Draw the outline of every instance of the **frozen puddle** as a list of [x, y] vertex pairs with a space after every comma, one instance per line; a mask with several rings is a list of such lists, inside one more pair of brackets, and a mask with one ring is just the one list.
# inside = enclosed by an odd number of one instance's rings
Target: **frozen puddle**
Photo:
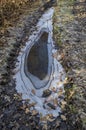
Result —
[[39, 19], [39, 21], [37, 25], [37, 31], [33, 32], [33, 33], [29, 38], [27, 43], [26, 41], [26, 46], [22, 48], [17, 59], [18, 59], [18, 62], [16, 64], [16, 68], [14, 71], [18, 72], [14, 75], [14, 77], [16, 80], [16, 88], [17, 92], [22, 94], [22, 99], [30, 99], [30, 103], [35, 103], [35, 104], [34, 108], [31, 108], [31, 110], [35, 109], [36, 110], [44, 116], [48, 115], [46, 114], [51, 114], [54, 116], [52, 117], [57, 117], [61, 111], [61, 109], [60, 104], [64, 97], [64, 88], [63, 83], [65, 79], [65, 73], [61, 65], [54, 56], [58, 50], [55, 49], [55, 45], [54, 47], [52, 36], [53, 36], [53, 34], [52, 17], [55, 9], [51, 8]]

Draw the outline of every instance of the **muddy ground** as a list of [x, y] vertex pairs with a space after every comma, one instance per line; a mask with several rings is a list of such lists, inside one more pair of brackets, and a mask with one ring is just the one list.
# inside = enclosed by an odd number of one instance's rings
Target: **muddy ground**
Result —
[[[40, 123], [41, 116], [40, 118], [38, 114], [36, 111], [29, 112], [29, 108], [34, 106], [34, 104], [30, 104], [28, 105], [26, 100], [26, 104], [22, 104], [22, 100], [21, 95], [18, 94], [15, 89], [15, 82], [12, 77], [13, 77], [13, 73], [12, 71], [15, 66], [16, 58], [19, 52], [20, 48], [22, 48], [27, 40], [30, 34], [35, 30], [36, 30], [35, 26], [39, 18], [40, 18], [44, 11], [44, 9], [38, 7], [39, 5], [37, 2], [34, 6], [34, 11], [32, 7], [30, 12], [27, 5], [26, 7], [25, 5], [25, 12], [19, 17], [17, 21], [12, 23], [11, 26], [7, 27], [5, 30], [1, 27], [0, 36], [0, 90], [0, 129], [3, 130], [85, 130], [86, 128], [86, 93], [85, 95], [86, 87], [86, 71], [85, 73], [86, 67], [86, 55], [85, 57], [86, 51], [86, 21], [85, 12], [86, 11], [77, 13], [78, 8], [80, 7], [80, 9], [86, 8], [86, 2], [78, 4], [65, 1], [65, 2], [62, 0], [60, 3], [59, 1], [56, 7], [55, 5], [55, 13], [53, 18], [54, 28], [54, 39], [57, 47], [59, 46], [58, 54], [57, 55], [61, 54], [61, 56], [59, 60], [65, 69], [65, 70], [67, 74], [67, 82], [65, 85], [65, 92], [66, 90], [65, 97], [66, 107], [63, 107], [63, 114], [62, 118], [60, 117], [53, 122], [49, 121], [45, 125], [41, 124]], [[76, 9], [77, 6], [77, 11]]]

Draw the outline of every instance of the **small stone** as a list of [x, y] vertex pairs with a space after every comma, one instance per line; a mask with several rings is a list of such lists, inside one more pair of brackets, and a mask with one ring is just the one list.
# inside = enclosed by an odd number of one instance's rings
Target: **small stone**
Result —
[[64, 92], [64, 91], [61, 87], [58, 92], [58, 96], [61, 96]]
[[51, 95], [52, 91], [48, 89], [47, 89], [43, 91], [43, 93], [42, 97], [47, 97]]

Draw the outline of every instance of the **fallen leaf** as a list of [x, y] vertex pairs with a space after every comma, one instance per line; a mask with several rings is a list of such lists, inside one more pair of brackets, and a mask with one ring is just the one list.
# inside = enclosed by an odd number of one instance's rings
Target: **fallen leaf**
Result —
[[61, 56], [62, 60], [65, 56], [64, 53], [62, 53]]
[[66, 101], [62, 101], [61, 104], [66, 105], [68, 103]]
[[36, 93], [34, 89], [32, 89], [31, 91], [35, 96]]
[[73, 95], [75, 92], [73, 91], [71, 91], [69, 97], [68, 96], [69, 100]]
[[68, 104], [64, 101], [62, 101], [61, 104], [61, 108], [64, 109], [66, 104]]
[[66, 116], [62, 115], [61, 114], [61, 119], [64, 121], [66, 121]]
[[39, 113], [35, 110], [31, 111], [33, 116], [37, 115]]
[[44, 130], [47, 130], [48, 128], [47, 124], [44, 124], [43, 127]]
[[27, 109], [26, 108], [26, 105], [24, 103], [23, 106], [19, 107], [23, 110]]
[[63, 83], [61, 82], [57, 82], [57, 85], [61, 85]]
[[47, 116], [41, 116], [40, 119], [42, 121], [47, 121]]
[[25, 110], [26, 115], [27, 114], [31, 111], [27, 108]]
[[58, 105], [58, 101], [56, 97], [53, 101], [54, 105], [57, 106]]
[[54, 56], [52, 57], [57, 58], [57, 52], [52, 55]]
[[1, 29], [0, 31], [3, 35], [5, 31], [4, 30], [4, 29]]
[[53, 118], [48, 118], [48, 121], [52, 122], [56, 119]]
[[54, 87], [53, 87], [50, 89], [54, 92], [56, 92], [56, 88]]
[[29, 104], [29, 107], [33, 107], [37, 104], [36, 103], [33, 103]]

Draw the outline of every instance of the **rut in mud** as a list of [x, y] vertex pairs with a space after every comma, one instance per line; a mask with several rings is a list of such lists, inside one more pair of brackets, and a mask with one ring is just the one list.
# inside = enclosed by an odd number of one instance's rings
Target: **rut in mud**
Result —
[[[53, 8], [50, 8], [47, 12], [46, 11], [40, 19], [37, 25], [37, 31], [34, 31], [30, 37], [29, 38], [25, 46], [22, 48], [18, 57], [18, 62], [16, 63], [16, 67], [15, 71], [17, 71], [16, 75], [14, 77], [16, 81], [16, 90], [20, 93], [22, 94], [22, 98], [25, 99], [30, 99], [30, 103], [35, 103], [35, 105], [33, 109], [38, 111], [38, 113], [43, 115], [44, 116], [49, 115], [47, 114], [52, 114], [53, 117], [57, 117], [61, 111], [61, 107], [60, 106], [61, 102], [64, 98], [64, 86], [63, 86], [65, 78], [65, 74], [64, 70], [61, 65], [55, 57], [56, 52], [59, 50], [55, 49], [55, 46], [53, 42], [53, 33], [52, 18], [54, 10]], [[59, 96], [59, 94], [61, 90], [61, 94]]]
[[[15, 27], [11, 26], [5, 33], [2, 29], [0, 34], [1, 38], [0, 45], [0, 53], [1, 57], [0, 62], [3, 61], [0, 65], [0, 72], [1, 70], [0, 79], [0, 96], [1, 94], [0, 103], [0, 129], [3, 130], [19, 129], [20, 130], [24, 129], [25, 130], [31, 130], [35, 129], [40, 130], [45, 130], [49, 129], [56, 130], [85, 130], [86, 126], [86, 115], [85, 110], [86, 106], [85, 101], [85, 84], [86, 84], [85, 80], [86, 76], [85, 71], [86, 66], [85, 62], [86, 38], [86, 22], [85, 11], [86, 13], [85, 7], [86, 3], [85, 1], [81, 2], [77, 1], [75, 5], [73, 1], [72, 1], [61, 0], [63, 1], [58, 1], [58, 5], [55, 9], [55, 15], [53, 18], [53, 7], [44, 13], [43, 8], [38, 10], [33, 13], [28, 18], [28, 11], [27, 11], [27, 16], [22, 17], [19, 25]], [[63, 68], [62, 63], [67, 73], [67, 83], [65, 80], [65, 73]], [[56, 47], [53, 40], [53, 35], [56, 44], [57, 43]], [[5, 43], [2, 47], [1, 44], [5, 41]], [[54, 26], [52, 21], [52, 20], [54, 20]], [[58, 45], [60, 46], [58, 51]], [[43, 16], [40, 18], [41, 14]], [[55, 27], [53, 31], [53, 26]], [[66, 108], [64, 107], [66, 103]], [[81, 126], [83, 122], [83, 127]], [[68, 98], [68, 100], [65, 99]]]

